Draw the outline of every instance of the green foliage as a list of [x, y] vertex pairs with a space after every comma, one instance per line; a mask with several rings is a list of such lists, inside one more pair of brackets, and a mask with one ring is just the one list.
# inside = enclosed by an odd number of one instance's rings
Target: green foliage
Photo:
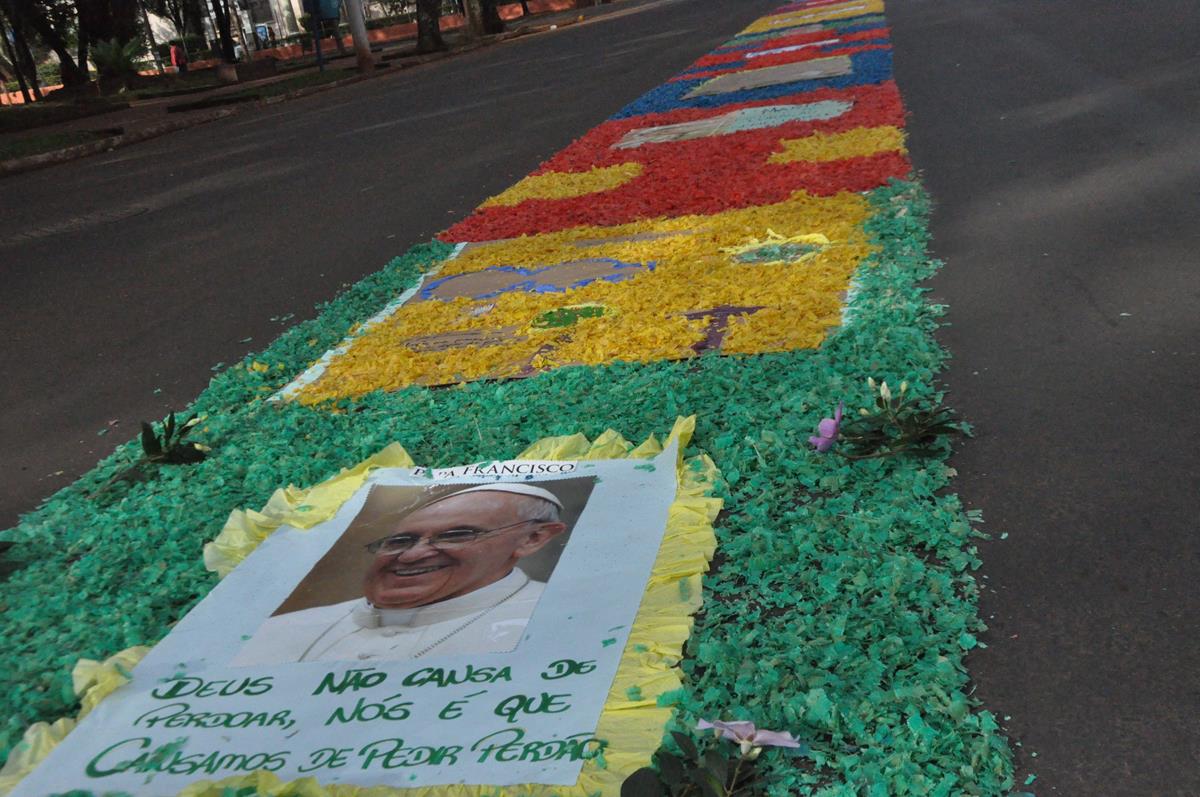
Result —
[[103, 99], [95, 99], [87, 102], [70, 103], [56, 102], [35, 103], [27, 105], [7, 106], [0, 107], [0, 133], [12, 133], [109, 112], [129, 107], [129, 103]]
[[142, 422], [142, 430], [140, 438], [144, 456], [147, 462], [169, 464], [191, 464], [203, 461], [209, 448], [200, 443], [183, 441], [204, 418], [194, 415], [182, 424], [177, 425], [175, 415], [172, 411], [161, 423], [161, 433], [157, 432], [150, 423]]
[[843, 456], [850, 459], [863, 459], [890, 456], [907, 453], [922, 457], [934, 457], [944, 449], [939, 444], [943, 438], [964, 433], [963, 425], [955, 421], [953, 411], [932, 400], [915, 400], [908, 393], [908, 383], [902, 383], [899, 392], [893, 396], [886, 382], [877, 385], [872, 378], [868, 383], [873, 395], [873, 407], [860, 409], [857, 417], [845, 422], [840, 437], [849, 448], [849, 452], [838, 451]]
[[58, 84], [61, 82], [60, 66], [56, 61], [50, 60], [38, 64], [36, 69], [39, 82], [41, 86], [48, 86]]
[[621, 797], [738, 797], [762, 793], [756, 769], [758, 750], [744, 756], [736, 746], [722, 745], [708, 743], [700, 747], [688, 734], [673, 732], [672, 737], [680, 752], [676, 754], [665, 749], [657, 751], [654, 758], [657, 769], [648, 767], [637, 770], [622, 783]]
[[106, 136], [108, 132], [84, 130], [48, 133], [26, 136], [16, 139], [0, 140], [0, 161], [37, 155], [95, 141]]
[[91, 56], [102, 77], [113, 78], [126, 82], [138, 73], [140, 56], [144, 48], [142, 40], [135, 38], [123, 43], [114, 38], [108, 41], [95, 43], [92, 47]]

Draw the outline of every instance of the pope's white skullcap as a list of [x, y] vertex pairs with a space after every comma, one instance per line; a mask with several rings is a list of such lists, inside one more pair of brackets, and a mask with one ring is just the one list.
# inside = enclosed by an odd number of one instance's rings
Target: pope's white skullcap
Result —
[[450, 494], [434, 500], [425, 505], [428, 506], [450, 498], [468, 493], [483, 492], [500, 492], [535, 497], [545, 500], [557, 506], [561, 511], [564, 507], [561, 500], [550, 491], [530, 484], [497, 482], [473, 486]]

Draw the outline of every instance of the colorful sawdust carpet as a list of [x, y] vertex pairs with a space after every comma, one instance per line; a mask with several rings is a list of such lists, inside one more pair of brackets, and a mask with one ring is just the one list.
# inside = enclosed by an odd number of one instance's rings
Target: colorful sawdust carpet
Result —
[[876, 17], [830, 28], [809, 24], [815, 16], [837, 20], [848, 14], [834, 7], [777, 14], [778, 26], [748, 28], [751, 44], [737, 38], [678, 77], [624, 109], [440, 236], [457, 247], [418, 290], [381, 314], [336, 353], [325, 358], [283, 393], [307, 403], [416, 384], [437, 385], [478, 379], [526, 376], [563, 365], [684, 358], [710, 350], [746, 354], [817, 347], [830, 327], [837, 326], [854, 271], [872, 251], [862, 229], [870, 209], [861, 193], [910, 172], [902, 137], [903, 111], [896, 85], [887, 80], [887, 30]]
[[[112, 477], [138, 456], [132, 442], [8, 532], [26, 560], [0, 587], [4, 608], [0, 749], [10, 750], [29, 723], [73, 712], [69, 667], [80, 656], [101, 659], [133, 644], [152, 644], [215, 583], [198, 558], [199, 545], [215, 537], [231, 507], [260, 505], [282, 483], [313, 484], [395, 440], [433, 466], [512, 455], [542, 436], [616, 428], [638, 440], [685, 413], [698, 414], [694, 446], [710, 453], [722, 470], [726, 513], [717, 524], [719, 551], [682, 668], [686, 686], [662, 700], [675, 707], [681, 728], [702, 716], [744, 719], [791, 731], [808, 744], [804, 760], [765, 761], [765, 781], [772, 794], [1005, 794], [1011, 786], [1012, 756], [994, 717], [972, 699], [963, 656], [978, 644], [973, 526], [952, 494], [944, 458], [848, 462], [811, 453], [803, 441], [836, 401], [866, 403], [865, 376], [908, 381], [927, 396], [944, 355], [931, 338], [939, 310], [924, 303], [918, 283], [935, 270], [925, 254], [925, 203], [903, 149], [903, 108], [891, 74], [888, 34], [880, 0], [813, 0], [786, 5], [628, 106], [429, 244], [414, 249], [213, 382], [193, 407], [210, 415], [197, 436], [214, 447], [207, 461], [113, 488]], [[43, 600], [69, 592], [79, 601]]]

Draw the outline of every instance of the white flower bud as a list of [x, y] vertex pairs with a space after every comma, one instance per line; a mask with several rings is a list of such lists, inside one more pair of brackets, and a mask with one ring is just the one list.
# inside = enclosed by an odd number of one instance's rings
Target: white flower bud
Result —
[[906, 381], [902, 381], [901, 385], [900, 386], [900, 390], [901, 394], [903, 394], [907, 391], [908, 387], [908, 383]]
[[876, 384], [872, 377], [868, 377], [867, 381], [869, 389], [874, 393], [876, 389]]
[[890, 401], [892, 397], [891, 392], [886, 382], [883, 382], [880, 387], [880, 396], [886, 401]]

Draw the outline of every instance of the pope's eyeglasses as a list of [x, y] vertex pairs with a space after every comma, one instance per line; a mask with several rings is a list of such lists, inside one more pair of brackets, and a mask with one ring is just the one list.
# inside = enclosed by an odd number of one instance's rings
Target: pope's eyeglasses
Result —
[[530, 523], [539, 523], [544, 521], [526, 519], [499, 527], [484, 530], [465, 528], [451, 529], [426, 537], [410, 534], [390, 535], [366, 544], [365, 549], [372, 554], [395, 555], [402, 554], [423, 543], [437, 551], [457, 549], [469, 546], [485, 536]]

